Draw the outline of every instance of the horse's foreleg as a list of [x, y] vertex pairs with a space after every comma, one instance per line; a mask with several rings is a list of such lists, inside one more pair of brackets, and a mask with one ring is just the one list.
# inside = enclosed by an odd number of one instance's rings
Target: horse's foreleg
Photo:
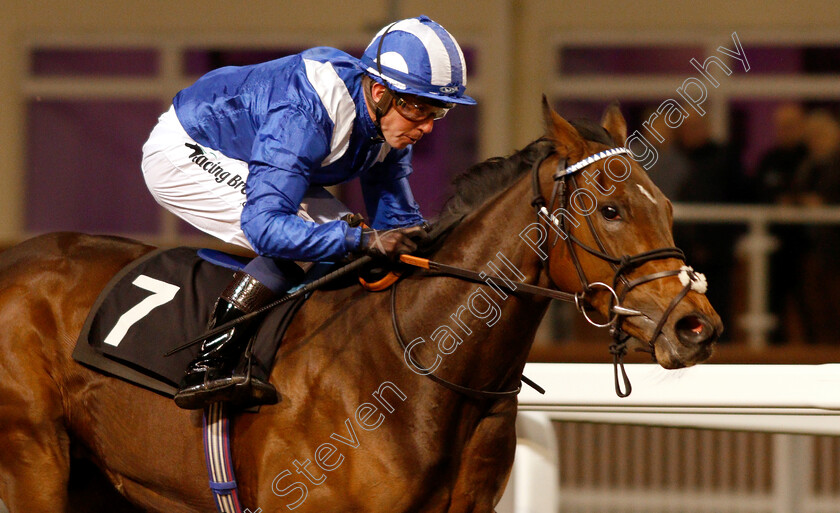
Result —
[[31, 329], [31, 325], [9, 315], [5, 315], [0, 318], [0, 324], [5, 327], [0, 338], [0, 498], [12, 513], [49, 513], [62, 512], [66, 509], [69, 472], [69, 438], [65, 430], [62, 400], [55, 383], [46, 369], [48, 357], [42, 350], [40, 336]]
[[0, 423], [0, 445], [3, 449], [0, 453], [0, 497], [11, 512], [42, 513], [51, 513], [64, 511], [67, 499], [67, 484], [69, 476], [69, 444], [68, 439], [62, 428], [54, 424], [33, 424], [23, 419], [4, 417]]
[[494, 513], [494, 507], [501, 498], [512, 465], [516, 442], [515, 428], [516, 402], [505, 400], [499, 402], [487, 416], [482, 419], [461, 453], [460, 465], [452, 495], [452, 499], [447, 513]]

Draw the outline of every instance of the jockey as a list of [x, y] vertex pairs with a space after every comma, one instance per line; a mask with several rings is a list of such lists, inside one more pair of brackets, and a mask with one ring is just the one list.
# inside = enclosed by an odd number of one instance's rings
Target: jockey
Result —
[[[423, 237], [425, 223], [408, 185], [413, 147], [454, 104], [476, 104], [465, 92], [466, 70], [463, 54], [455, 39], [439, 24], [424, 16], [394, 22], [377, 33], [360, 60], [334, 48], [318, 47], [291, 56], [251, 66], [222, 68], [212, 71], [175, 96], [172, 108], [161, 116], [143, 149], [142, 169], [147, 186], [158, 203], [192, 225], [227, 242], [251, 249], [259, 255], [235, 276], [216, 304], [209, 327], [220, 325], [259, 308], [301, 281], [303, 272], [295, 262], [334, 261], [361, 254], [393, 258], [416, 249], [415, 240]], [[278, 397], [266, 371], [245, 357], [252, 330], [242, 324], [203, 342], [199, 355], [187, 368], [174, 401], [182, 408], [197, 409], [216, 401], [230, 401], [243, 406], [277, 403]], [[323, 188], [359, 177], [371, 228], [354, 228], [341, 219], [349, 210]]]

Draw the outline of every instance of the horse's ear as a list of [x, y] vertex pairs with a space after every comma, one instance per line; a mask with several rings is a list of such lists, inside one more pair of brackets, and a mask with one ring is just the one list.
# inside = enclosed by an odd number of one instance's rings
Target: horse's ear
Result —
[[560, 154], [570, 159], [579, 160], [583, 158], [585, 154], [586, 148], [584, 141], [575, 128], [551, 108], [545, 95], [542, 96], [543, 115], [546, 131], [546, 137], [552, 140]]
[[627, 138], [627, 125], [625, 119], [621, 113], [618, 102], [613, 102], [604, 112], [601, 122], [602, 127], [610, 134], [617, 146], [624, 146]]

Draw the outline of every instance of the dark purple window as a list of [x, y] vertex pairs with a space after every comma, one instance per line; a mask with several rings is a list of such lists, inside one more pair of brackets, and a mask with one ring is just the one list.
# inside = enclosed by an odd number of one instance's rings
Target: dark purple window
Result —
[[289, 48], [267, 49], [250, 48], [230, 49], [187, 49], [183, 56], [183, 72], [188, 75], [199, 76], [218, 68], [226, 66], [241, 66], [250, 65], [277, 59], [298, 53], [304, 50], [304, 47], [291, 47]]
[[683, 74], [693, 71], [689, 59], [694, 58], [704, 62], [704, 48], [695, 46], [563, 46], [558, 53], [558, 70], [561, 74], [570, 75], [602, 74], [617, 75], [664, 74]]
[[158, 51], [151, 49], [66, 49], [40, 48], [32, 51], [31, 56], [31, 74], [37, 76], [152, 76], [158, 73], [159, 67], [159, 60]]
[[750, 64], [749, 74], [833, 74], [840, 73], [840, 46], [828, 46], [804, 45], [800, 46], [788, 45], [747, 45], [743, 50]]
[[146, 188], [140, 168], [142, 147], [162, 110], [161, 104], [153, 101], [112, 101], [51, 100], [29, 102], [28, 109], [26, 200], [25, 226], [30, 231], [75, 230], [93, 232], [157, 232], [159, 228], [159, 209]]
[[[573, 120], [583, 118], [599, 122], [610, 101], [576, 100], [564, 100], [555, 103], [554, 107], [561, 116], [568, 120]], [[618, 99], [621, 111], [627, 122], [628, 133], [642, 129], [642, 123], [648, 119], [651, 114], [665, 99], [659, 101], [653, 100]]]

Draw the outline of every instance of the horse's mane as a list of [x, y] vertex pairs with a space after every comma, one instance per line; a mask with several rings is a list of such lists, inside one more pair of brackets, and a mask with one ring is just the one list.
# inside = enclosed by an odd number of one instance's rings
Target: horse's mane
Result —
[[[518, 151], [507, 157], [494, 157], [474, 165], [453, 180], [454, 193], [445, 204], [432, 233], [432, 241], [444, 236], [462, 219], [495, 195], [508, 187], [525, 173], [530, 171], [534, 163], [554, 151], [554, 144], [550, 139], [540, 138]], [[585, 140], [603, 144], [611, 148], [615, 146], [615, 142], [605, 129], [591, 120], [583, 119], [569, 122]]]
[[610, 148], [614, 148], [616, 144], [611, 135], [601, 126], [597, 123], [587, 119], [580, 119], [569, 122], [585, 140], [606, 145]]
[[441, 213], [440, 222], [444, 222], [448, 219], [460, 218], [473, 211], [491, 197], [509, 186], [532, 167], [535, 162], [547, 155], [554, 149], [553, 143], [546, 139], [538, 139], [522, 149], [507, 157], [494, 157], [472, 166], [465, 172], [455, 177], [452, 183], [454, 194], [446, 202]]

